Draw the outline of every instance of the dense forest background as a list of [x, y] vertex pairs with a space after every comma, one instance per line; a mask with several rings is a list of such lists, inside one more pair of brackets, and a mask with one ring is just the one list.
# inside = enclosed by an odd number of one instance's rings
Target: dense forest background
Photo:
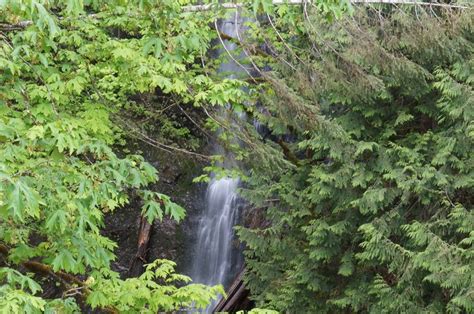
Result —
[[[175, 273], [176, 264], [168, 259], [181, 259], [172, 238], [187, 223], [185, 213], [195, 210], [197, 198], [188, 195], [193, 186], [209, 182], [210, 175], [239, 177], [242, 182], [240, 193], [246, 202], [243, 223], [235, 229], [245, 249], [245, 285], [260, 312], [321, 313], [357, 312], [388, 313], [469, 313], [474, 311], [474, 219], [473, 208], [474, 72], [474, 16], [470, 2], [359, 4], [333, 0], [305, 1], [292, 5], [264, 0], [243, 1], [238, 5], [201, 4], [207, 1], [167, 0], [78, 0], [58, 1], [0, 0], [0, 313], [52, 313], [97, 312], [130, 313], [205, 308], [224, 288], [190, 283], [191, 278]], [[133, 274], [122, 270], [135, 253], [124, 247], [127, 233], [136, 234], [138, 227], [113, 231], [134, 211], [141, 224], [160, 229], [158, 260], [141, 261]], [[233, 39], [218, 30], [216, 21], [229, 15], [231, 5], [247, 18], [246, 31]], [[213, 52], [224, 40], [237, 43], [236, 51], [225, 51], [245, 71], [243, 77], [217, 71], [224, 60]], [[223, 155], [210, 155], [209, 142], [217, 140], [236, 161], [233, 168], [222, 168]]]

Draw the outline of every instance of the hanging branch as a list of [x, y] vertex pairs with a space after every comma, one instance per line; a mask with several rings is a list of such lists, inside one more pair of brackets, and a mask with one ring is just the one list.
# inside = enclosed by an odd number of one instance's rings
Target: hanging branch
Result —
[[[29, 67], [36, 79], [40, 81], [47, 90], [49, 96], [51, 101], [51, 106], [53, 111], [58, 118], [59, 114], [57, 108], [58, 107], [54, 98], [52, 94], [51, 90], [49, 86], [31, 63], [26, 60], [20, 55], [18, 55], [19, 59], [25, 64]], [[6, 37], [5, 38], [2, 34], [1, 38], [5, 44], [9, 47], [12, 52], [14, 51], [14, 47], [9, 42]], [[22, 93], [23, 97], [27, 100], [27, 104], [29, 101], [28, 96], [25, 90], [22, 89]]]
[[[235, 38], [221, 31], [218, 31], [219, 35], [222, 39], [230, 41], [233, 43], [237, 44], [235, 45], [243, 46], [244, 43], [238, 40], [238, 38]], [[246, 48], [253, 53], [260, 55], [264, 57], [270, 57], [270, 55], [261, 49], [257, 47], [253, 46], [248, 46], [244, 47]]]
[[177, 106], [184, 115], [200, 130], [203, 134], [209, 138], [212, 138], [212, 136], [207, 132], [193, 119], [192, 118], [179, 104]]
[[[143, 142], [149, 145], [160, 149], [169, 153], [172, 153], [173, 151], [194, 156], [203, 160], [209, 160], [210, 156], [205, 155], [201, 154], [195, 152], [180, 148], [165, 144], [147, 136], [146, 134], [138, 130], [138, 128], [130, 127], [130, 125], [128, 129], [132, 132], [132, 135], [135, 134], [134, 137]], [[120, 118], [116, 116], [116, 118], [120, 120]]]
[[231, 59], [233, 61], [240, 67], [245, 71], [255, 84], [257, 84], [257, 82], [248, 69], [236, 59], [228, 49], [226, 46], [224, 41], [222, 37], [221, 36], [221, 32], [220, 32], [217, 24], [217, 20], [214, 21], [214, 26], [216, 31], [218, 35], [218, 37], [223, 47], [227, 54]]
[[245, 48], [245, 44], [241, 37], [239, 32], [238, 21], [239, 12], [238, 9], [235, 13], [234, 24], [236, 34], [239, 41], [240, 42], [242, 43], [242, 49], [244, 53], [247, 57], [248, 59], [251, 63], [254, 69], [262, 76], [264, 76], [262, 72], [259, 68], [255, 63], [253, 59], [249, 54]]
[[[131, 125], [130, 121], [123, 120], [119, 115], [114, 115], [114, 117], [118, 123], [122, 125], [124, 129], [127, 129], [131, 131], [131, 135], [143, 142], [149, 145], [160, 149], [168, 153], [172, 153], [173, 151], [191, 155], [204, 160], [208, 160], [210, 157], [205, 155], [190, 151], [180, 148], [165, 144], [147, 136], [144, 132], [141, 132], [139, 128]], [[90, 82], [92, 87], [97, 94], [104, 105], [108, 105], [109, 101], [105, 99], [100, 91], [97, 87], [94, 79], [91, 73], [89, 68], [86, 68], [90, 76]], [[168, 106], [158, 113], [160, 113], [169, 108], [171, 106]], [[157, 114], [157, 112], [153, 113]]]
[[[295, 58], [306, 66], [308, 66], [287, 44], [284, 39], [280, 33], [277, 29], [271, 18], [269, 14], [267, 13], [266, 15], [267, 19], [270, 23], [270, 24], [277, 35], [282, 42], [283, 44], [288, 50]], [[306, 4], [305, 2], [305, 6], [306, 8]]]
[[271, 54], [280, 60], [284, 63], [294, 71], [296, 71], [296, 68], [288, 61], [284, 58], [277, 52], [274, 50], [272, 46], [268, 41], [266, 37], [263, 38], [265, 44], [268, 48], [270, 50]]

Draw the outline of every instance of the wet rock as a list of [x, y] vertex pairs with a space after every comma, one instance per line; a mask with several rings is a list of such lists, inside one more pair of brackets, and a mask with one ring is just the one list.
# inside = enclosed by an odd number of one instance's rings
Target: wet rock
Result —
[[[158, 149], [139, 143], [131, 143], [129, 149], [131, 151], [141, 151], [146, 160], [158, 170], [159, 178], [158, 182], [149, 189], [171, 196], [171, 200], [186, 209], [186, 218], [179, 223], [165, 216], [161, 222], [156, 220], [153, 224], [146, 259], [148, 263], [156, 259], [169, 259], [175, 261], [179, 272], [185, 272], [190, 266], [193, 246], [195, 238], [193, 233], [197, 224], [199, 214], [203, 209], [204, 203], [205, 185], [192, 183], [193, 178], [201, 174], [203, 163], [187, 156], [171, 154]], [[136, 254], [140, 221], [141, 207], [141, 200], [135, 195], [131, 195], [129, 204], [106, 215], [104, 233], [118, 244], [115, 253], [117, 257], [112, 266], [114, 270], [120, 273], [122, 277], [126, 277], [131, 263]]]

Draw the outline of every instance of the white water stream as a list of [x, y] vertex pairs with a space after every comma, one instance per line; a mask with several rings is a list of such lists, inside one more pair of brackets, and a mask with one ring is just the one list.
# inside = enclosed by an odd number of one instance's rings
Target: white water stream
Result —
[[207, 189], [206, 202], [207, 208], [199, 223], [199, 229], [197, 245], [197, 253], [193, 270], [194, 276], [193, 281], [210, 285], [219, 284], [226, 284], [230, 273], [232, 273], [232, 244], [234, 235], [232, 229], [236, 222], [237, 214], [237, 195], [238, 179], [228, 178], [213, 179], [210, 183]]
[[[239, 206], [237, 191], [239, 179], [226, 177], [218, 179], [214, 178], [209, 184], [206, 193], [206, 207], [199, 221], [196, 249], [191, 275], [194, 282], [210, 285], [223, 284], [226, 289], [233, 278], [241, 268], [239, 248], [234, 246], [234, 233], [233, 228], [236, 224], [239, 216], [238, 210]], [[220, 22], [219, 28], [221, 32], [234, 38], [238, 37], [236, 33], [235, 13], [228, 18]], [[243, 71], [241, 67], [229, 58], [221, 64], [219, 71], [231, 77], [238, 73]], [[224, 167], [236, 164], [232, 156], [223, 152], [222, 148], [216, 145], [213, 152], [225, 155]], [[226, 40], [224, 42], [227, 50], [233, 52], [236, 48], [236, 44]], [[243, 19], [237, 18], [239, 32], [243, 31]], [[218, 54], [227, 54], [221, 44]], [[215, 304], [211, 304], [206, 311], [211, 311]], [[237, 56], [238, 60], [243, 56]]]

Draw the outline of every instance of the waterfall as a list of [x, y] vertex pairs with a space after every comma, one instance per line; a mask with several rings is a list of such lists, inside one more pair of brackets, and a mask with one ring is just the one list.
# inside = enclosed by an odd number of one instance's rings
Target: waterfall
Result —
[[237, 195], [238, 179], [228, 178], [223, 178], [219, 179], [213, 179], [209, 184], [206, 195], [206, 210], [200, 221], [199, 226], [196, 261], [194, 267], [194, 281], [210, 285], [219, 284], [226, 284], [229, 278], [228, 274], [232, 272], [232, 253], [233, 227], [236, 222]]
[[[240, 252], [233, 244], [234, 235], [233, 227], [237, 222], [239, 215], [239, 202], [237, 192], [239, 179], [226, 177], [218, 179], [214, 177], [208, 185], [206, 193], [206, 207], [199, 220], [194, 262], [191, 273], [194, 282], [210, 285], [222, 284], [226, 288], [242, 266]], [[236, 11], [230, 17], [220, 21], [219, 30], [223, 33], [237, 39], [236, 26], [241, 33], [243, 29], [243, 20], [238, 16], [235, 20]], [[229, 77], [233, 77], [244, 70], [230, 58], [221, 64], [219, 71]], [[226, 154], [220, 146], [216, 144], [214, 148], [214, 153], [225, 155], [225, 162], [221, 165], [227, 168], [236, 162], [230, 154]], [[235, 43], [225, 40], [224, 44], [227, 51], [233, 51], [237, 48]], [[219, 56], [227, 53], [221, 47], [218, 51]], [[211, 311], [215, 304], [211, 304], [207, 310]], [[246, 118], [240, 114], [239, 119]], [[236, 56], [239, 60], [244, 56]], [[238, 25], [234, 25], [236, 20]]]

